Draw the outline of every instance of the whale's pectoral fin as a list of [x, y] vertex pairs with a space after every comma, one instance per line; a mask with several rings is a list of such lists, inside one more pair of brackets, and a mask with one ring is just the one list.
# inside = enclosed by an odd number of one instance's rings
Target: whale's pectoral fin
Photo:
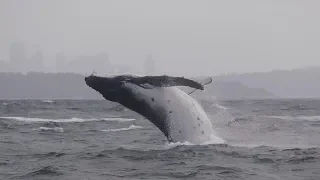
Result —
[[125, 81], [136, 84], [142, 87], [144, 87], [143, 84], [149, 84], [155, 87], [163, 87], [182, 86], [187, 86], [192, 88], [204, 90], [204, 86], [201, 84], [193, 80], [184, 78], [185, 77], [177, 77], [162, 75], [164, 76], [151, 76], [135, 77]]
[[[208, 78], [205, 78], [201, 80], [199, 81], [201, 81], [200, 84], [203, 84], [201, 85], [205, 86], [209, 84], [213, 82], [211, 81], [213, 81], [211, 77], [206, 77]], [[198, 89], [196, 89], [192, 90], [192, 91], [188, 93], [189, 95], [196, 91]]]

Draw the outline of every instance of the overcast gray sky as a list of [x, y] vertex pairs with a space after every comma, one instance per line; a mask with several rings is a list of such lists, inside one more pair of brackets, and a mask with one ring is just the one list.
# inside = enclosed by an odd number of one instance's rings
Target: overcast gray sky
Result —
[[15, 41], [25, 42], [30, 53], [40, 49], [44, 52], [48, 66], [52, 66], [54, 55], [62, 50], [70, 57], [104, 52], [108, 52], [113, 63], [128, 63], [138, 67], [143, 63], [147, 54], [151, 53], [156, 61], [158, 72], [179, 75], [215, 75], [220, 73], [266, 71], [278, 68], [288, 69], [306, 66], [320, 65], [320, 1], [316, 0], [219, 0], [113, 0], [0, 0], [0, 60], [8, 60], [9, 44]]

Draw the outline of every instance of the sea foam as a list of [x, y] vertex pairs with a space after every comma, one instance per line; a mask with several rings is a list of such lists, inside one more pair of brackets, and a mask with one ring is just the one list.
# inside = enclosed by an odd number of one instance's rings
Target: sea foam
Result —
[[286, 120], [299, 120], [314, 121], [320, 121], [320, 116], [268, 116], [266, 117], [279, 119]]
[[125, 131], [134, 129], [138, 129], [143, 128], [141, 126], [131, 125], [127, 128], [112, 129], [102, 130], [100, 131], [107, 132], [112, 132]]
[[122, 122], [133, 121], [136, 119], [128, 118], [115, 117], [103, 118], [91, 118], [87, 119], [83, 118], [75, 118], [77, 117], [66, 119], [51, 119], [39, 118], [21, 117], [0, 117], [2, 119], [12, 120], [28, 122], [59, 122], [63, 123], [76, 122], [80, 122], [97, 121], [117, 121]]

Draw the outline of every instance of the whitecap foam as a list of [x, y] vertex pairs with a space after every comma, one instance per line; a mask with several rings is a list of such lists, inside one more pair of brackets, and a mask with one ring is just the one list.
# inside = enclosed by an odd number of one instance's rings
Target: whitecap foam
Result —
[[165, 147], [165, 149], [170, 149], [174, 148], [178, 146], [195, 146], [196, 144], [191, 143], [187, 141], [183, 142], [166, 142]]
[[76, 122], [80, 122], [97, 121], [117, 121], [122, 122], [133, 121], [136, 119], [128, 118], [113, 117], [105, 118], [92, 118], [88, 119], [78, 118], [60, 119], [49, 119], [39, 118], [21, 117], [0, 117], [0, 118], [4, 119], [20, 121], [27, 122], [59, 122], [63, 123]]
[[197, 145], [199, 146], [203, 145], [218, 144], [224, 144], [225, 142], [225, 140], [213, 134], [211, 135], [209, 140], [199, 144], [195, 144], [187, 141], [183, 142], [167, 142], [166, 144], [166, 148], [170, 149], [178, 146], [193, 146]]
[[112, 132], [125, 131], [135, 129], [139, 129], [143, 127], [141, 126], [131, 125], [127, 128], [112, 129], [102, 130], [100, 131], [107, 132]]
[[279, 119], [286, 120], [299, 120], [314, 121], [320, 121], [320, 116], [268, 116], [266, 117]]
[[211, 135], [209, 140], [204, 142], [205, 143], [200, 144], [202, 145], [217, 144], [224, 144], [225, 142], [225, 140], [224, 139], [213, 134]]
[[316, 145], [312, 145], [298, 144], [292, 144], [274, 143], [267, 143], [264, 142], [260, 143], [233, 143], [227, 144], [234, 147], [241, 147], [252, 148], [267, 147], [271, 148], [288, 149], [298, 148], [302, 149], [315, 148], [319, 148], [320, 146]]
[[209, 96], [211, 97], [207, 97], [207, 101], [208, 100], [215, 103], [212, 104], [212, 105], [217, 108], [220, 109], [227, 110], [228, 108], [219, 104], [218, 101], [217, 101], [215, 96]]
[[217, 104], [213, 104], [214, 107], [215, 105], [215, 107], [220, 109], [227, 110], [228, 108], [223, 106], [216, 103]]
[[54, 101], [52, 100], [42, 100], [42, 102], [47, 103], [54, 103]]
[[47, 127], [41, 127], [37, 129], [35, 129], [33, 130], [40, 131], [47, 131], [58, 132], [62, 132], [60, 133], [64, 132], [63, 128], [59, 127], [55, 127], [51, 128]]

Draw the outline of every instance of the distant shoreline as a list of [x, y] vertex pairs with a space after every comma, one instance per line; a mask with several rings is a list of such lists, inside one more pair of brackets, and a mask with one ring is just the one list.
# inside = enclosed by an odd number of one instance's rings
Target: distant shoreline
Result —
[[[200, 98], [205, 98], [215, 96], [217, 100], [241, 100], [280, 99], [320, 99], [320, 83], [318, 83], [320, 75], [320, 67], [314, 67], [292, 70], [275, 70], [270, 72], [252, 73], [242, 73], [231, 75], [212, 76], [213, 82], [205, 87], [205, 91], [197, 91], [192, 95]], [[64, 72], [58, 73], [50, 72], [46, 73], [42, 72], [30, 72], [25, 74], [17, 72], [0, 72], [0, 99], [16, 100], [27, 99], [36, 99], [43, 100], [47, 99], [90, 100], [101, 100], [105, 98], [85, 85], [84, 79], [85, 75], [71, 72]], [[184, 76], [187, 78], [202, 80], [201, 79], [208, 76]]]

